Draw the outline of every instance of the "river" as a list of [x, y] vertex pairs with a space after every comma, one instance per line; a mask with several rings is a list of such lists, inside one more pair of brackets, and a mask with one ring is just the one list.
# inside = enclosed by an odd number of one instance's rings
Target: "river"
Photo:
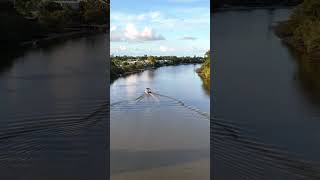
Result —
[[68, 180], [75, 179], [79, 180], [92, 179], [103, 180], [108, 178], [108, 150], [107, 146], [108, 138], [108, 95], [109, 91], [107, 73], [107, 35], [101, 34], [92, 36], [64, 41], [43, 47], [27, 49], [22, 51], [8, 52], [6, 57], [12, 62], [5, 67], [1, 68], [0, 81], [0, 179], [17, 180], [21, 179], [44, 180]]
[[320, 99], [318, 62], [304, 61], [295, 53], [283, 44], [279, 38], [275, 35], [272, 26], [279, 21], [287, 20], [291, 13], [291, 9], [278, 9], [270, 10], [258, 9], [260, 10], [222, 11], [213, 16], [212, 33], [212, 39], [214, 54], [214, 66], [215, 76], [213, 80], [213, 85], [216, 93], [213, 102], [211, 125], [213, 144], [212, 142], [211, 164], [213, 176], [215, 180], [267, 179], [278, 180], [289, 179], [320, 179], [320, 154], [320, 130]]
[[[176, 66], [166, 66], [119, 78], [112, 83], [110, 88], [111, 108], [111, 123], [110, 127], [111, 139], [111, 180], [126, 179], [138, 180], [145, 179], [184, 179], [188, 180], [201, 179], [209, 179], [210, 171], [210, 157], [209, 147], [210, 141], [209, 117], [210, 101], [210, 96], [208, 91], [201, 79], [195, 71], [201, 65], [180, 65]], [[150, 87], [154, 93], [151, 95], [144, 94], [144, 89]]]

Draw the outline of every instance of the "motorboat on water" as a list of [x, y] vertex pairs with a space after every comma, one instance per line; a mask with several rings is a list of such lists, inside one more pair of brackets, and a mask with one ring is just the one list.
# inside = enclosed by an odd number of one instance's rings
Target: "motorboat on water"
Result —
[[151, 94], [152, 92], [150, 88], [146, 88], [144, 92], [147, 94]]

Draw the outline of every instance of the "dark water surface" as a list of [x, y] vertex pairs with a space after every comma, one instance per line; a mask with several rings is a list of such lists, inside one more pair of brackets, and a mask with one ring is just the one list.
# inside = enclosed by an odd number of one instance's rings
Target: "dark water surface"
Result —
[[107, 65], [106, 61], [107, 51], [106, 35], [101, 34], [51, 45], [47, 47], [27, 50], [14, 58], [14, 63], [4, 69], [0, 75], [0, 179], [15, 180], [84, 180], [90, 179], [101, 180], [107, 178], [107, 138], [108, 126], [107, 122], [108, 106]]
[[214, 102], [211, 116], [216, 118], [211, 121], [212, 138], [213, 176], [216, 180], [265, 179], [276, 180], [291, 179], [320, 179], [320, 154], [320, 111], [319, 66], [317, 62], [305, 60], [282, 44], [280, 39], [274, 34], [272, 26], [279, 21], [286, 20], [292, 11], [288, 9], [277, 9], [274, 10], [231, 11], [219, 12], [213, 16], [213, 32], [212, 39], [214, 51], [214, 62], [215, 76], [213, 81], [215, 90]]
[[[126, 179], [140, 180], [157, 179], [209, 179], [209, 159], [210, 155], [209, 150], [209, 118], [210, 98], [208, 92], [203, 86], [203, 82], [195, 71], [201, 65], [180, 65], [163, 67], [153, 70], [149, 70], [118, 79], [111, 84], [111, 130], [111, 180]], [[144, 94], [144, 89], [147, 87], [151, 88], [155, 93], [148, 95]]]

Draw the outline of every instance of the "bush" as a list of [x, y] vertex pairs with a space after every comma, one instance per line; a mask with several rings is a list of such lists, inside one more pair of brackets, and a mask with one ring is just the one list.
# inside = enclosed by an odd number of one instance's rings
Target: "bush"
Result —
[[303, 45], [307, 53], [311, 53], [316, 51], [320, 51], [320, 0], [306, 0], [296, 8], [290, 18], [288, 22], [281, 25], [279, 29], [280, 33], [290, 35], [292, 34], [295, 45], [298, 46]]

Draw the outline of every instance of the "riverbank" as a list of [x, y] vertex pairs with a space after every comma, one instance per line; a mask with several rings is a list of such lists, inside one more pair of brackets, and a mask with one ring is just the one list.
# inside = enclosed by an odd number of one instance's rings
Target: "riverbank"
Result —
[[143, 71], [155, 69], [166, 66], [176, 66], [190, 64], [200, 64], [198, 63], [180, 63], [178, 64], [162, 64], [154, 66], [149, 66], [142, 68], [133, 69], [128, 71], [123, 71], [115, 70], [115, 67], [112, 66], [115, 66], [111, 64], [111, 71], [110, 76], [112, 82], [118, 78], [122, 77], [126, 77], [126, 76], [134, 74], [143, 72]]
[[185, 56], [187, 57], [167, 56], [150, 56], [144, 55], [146, 56], [111, 56], [111, 70], [110, 77], [111, 75], [111, 80], [113, 80], [119, 77], [139, 72], [150, 69], [153, 69], [164, 66], [188, 64], [197, 64], [205, 62], [203, 57], [193, 57]]
[[198, 75], [200, 76], [203, 82], [203, 86], [208, 90], [210, 91], [210, 72], [211, 74], [210, 67], [210, 60], [211, 62], [210, 56], [211, 58], [210, 54], [210, 50], [206, 52], [205, 56], [205, 60], [201, 67], [198, 69], [197, 70]]
[[283, 21], [285, 22], [280, 22], [275, 26], [273, 28], [275, 32], [275, 33], [281, 40], [281, 41], [289, 47], [302, 54], [303, 54], [307, 55], [310, 59], [314, 59], [320, 60], [320, 50], [315, 50], [309, 51], [306, 46], [302, 41], [297, 41], [294, 36], [295, 35], [287, 31], [286, 30], [289, 23], [290, 25], [290, 21]]
[[[64, 40], [81, 37], [100, 32], [107, 32], [108, 27], [107, 19], [104, 11], [108, 7], [102, 6], [97, 9], [93, 7], [89, 7], [87, 3], [92, 5], [92, 1], [84, 3], [83, 2], [80, 9], [74, 9], [68, 6], [62, 6], [53, 2], [46, 2], [39, 5], [39, 4], [32, 2], [25, 2], [21, 1], [14, 6], [11, 2], [5, 2], [0, 2], [0, 24], [2, 28], [0, 30], [0, 47], [3, 49], [9, 49], [32, 46], [49, 43], [60, 40]], [[100, 5], [99, 1], [94, 4]], [[91, 11], [91, 15], [87, 13]]]
[[295, 8], [289, 20], [288, 21], [280, 22], [273, 28], [277, 36], [280, 37], [285, 44], [293, 48], [299, 52], [305, 54], [309, 57], [313, 59], [320, 59], [320, 15], [316, 15], [320, 13], [320, 1], [316, 0], [307, 0]]
[[318, 50], [310, 51], [308, 52], [304, 43], [296, 41], [294, 35], [283, 31], [283, 28], [285, 28], [286, 24], [290, 22], [288, 21], [277, 23], [279, 24], [274, 27], [273, 26], [276, 35], [279, 37], [284, 44], [293, 49], [299, 53], [304, 54], [310, 59], [316, 60], [320, 60], [320, 51]]
[[107, 29], [107, 26], [104, 27], [99, 29], [94, 30], [82, 29], [81, 29], [73, 31], [57, 33], [52, 33], [45, 35], [41, 38], [37, 38], [26, 41], [19, 43], [19, 46], [24, 48], [33, 47], [37, 47], [60, 41], [70, 40], [71, 39], [78, 38], [86, 36], [93, 35], [99, 33], [105, 33]]
[[289, 31], [285, 30], [288, 28], [288, 23], [289, 25], [290, 21], [283, 21], [281, 22], [280, 22], [276, 25], [271, 28], [273, 28], [276, 35], [280, 38], [283, 43], [292, 48], [293, 48], [299, 52], [305, 53], [305, 48], [304, 44], [295, 42], [294, 39], [293, 34]]

